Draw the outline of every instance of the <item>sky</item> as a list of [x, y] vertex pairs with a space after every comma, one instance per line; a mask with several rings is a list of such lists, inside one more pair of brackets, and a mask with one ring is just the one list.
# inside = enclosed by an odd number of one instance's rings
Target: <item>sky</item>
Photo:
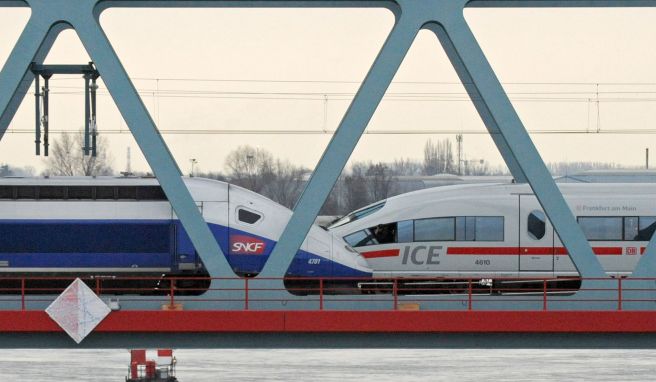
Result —
[[[394, 23], [393, 16], [385, 9], [158, 9], [109, 9], [101, 16], [101, 23], [183, 172], [188, 171], [193, 157], [200, 171], [224, 171], [224, 156], [244, 144], [269, 150], [276, 156], [313, 169], [332, 135], [338, 124]], [[545, 161], [605, 161], [631, 166], [644, 166], [644, 149], [651, 146], [656, 128], [656, 51], [650, 45], [656, 35], [656, 9], [467, 9], [465, 16]], [[421, 31], [367, 129], [373, 133], [362, 137], [350, 160], [390, 161], [402, 157], [421, 159], [426, 139], [454, 138], [457, 132], [464, 133], [464, 152], [466, 159], [484, 159], [498, 166], [502, 160], [433, 33]], [[44, 158], [34, 156], [34, 98], [29, 93], [0, 144], [0, 163], [44, 169]], [[148, 166], [101, 81], [98, 111], [98, 130], [108, 138], [116, 170], [125, 170], [127, 147], [131, 148], [132, 170], [148, 171]], [[83, 81], [80, 77], [62, 76], [51, 80], [51, 131], [55, 140], [58, 132], [79, 130], [83, 125]], [[9, 8], [0, 11], [0, 66], [4, 63], [30, 14], [28, 9]], [[45, 63], [80, 64], [90, 61], [74, 31], [66, 31], [59, 37]], [[242, 134], [254, 130], [268, 130], [272, 134]], [[280, 134], [291, 129], [315, 134]], [[568, 133], [544, 134], [545, 129]]]

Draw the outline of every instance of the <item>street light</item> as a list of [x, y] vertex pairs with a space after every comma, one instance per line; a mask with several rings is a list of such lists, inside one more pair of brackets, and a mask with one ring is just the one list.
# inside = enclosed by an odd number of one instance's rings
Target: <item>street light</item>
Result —
[[190, 177], [194, 177], [194, 167], [198, 162], [195, 158], [191, 158], [193, 159], [190, 159], [191, 164], [191, 168]]

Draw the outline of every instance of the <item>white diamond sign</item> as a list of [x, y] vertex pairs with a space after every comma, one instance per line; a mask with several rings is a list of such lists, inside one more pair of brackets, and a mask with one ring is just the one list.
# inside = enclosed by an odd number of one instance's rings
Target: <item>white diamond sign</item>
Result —
[[55, 300], [54, 300], [46, 310], [47, 314], [70, 336], [78, 345], [112, 310], [83, 282], [78, 278]]

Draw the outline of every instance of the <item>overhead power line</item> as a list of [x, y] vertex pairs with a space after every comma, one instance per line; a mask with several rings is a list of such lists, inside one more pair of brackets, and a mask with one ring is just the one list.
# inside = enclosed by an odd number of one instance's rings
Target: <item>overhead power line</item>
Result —
[[[195, 78], [173, 77], [168, 78], [154, 77], [130, 77], [134, 81], [149, 81], [172, 82], [206, 82], [210, 83], [214, 82], [237, 83], [265, 83], [306, 84], [361, 84], [363, 81], [347, 80], [330, 80], [326, 79], [306, 80], [257, 79], [251, 79], [243, 78], [239, 79], [213, 78]], [[542, 86], [560, 86], [564, 85], [571, 86], [593, 86], [597, 85], [604, 86], [656, 86], [656, 82], [635, 82], [587, 81], [550, 81], [539, 82], [525, 81], [509, 81], [500, 83], [503, 85], [526, 85], [531, 86], [535, 85]], [[463, 85], [458, 81], [395, 81], [391, 84], [438, 85]], [[77, 78], [63, 78], [54, 79], [58, 81], [77, 80]], [[472, 83], [463, 83], [469, 85]]]
[[[158, 132], [163, 135], [330, 135], [334, 134], [337, 130], [296, 130], [290, 129], [284, 130], [272, 129], [175, 129], [159, 129]], [[491, 133], [483, 130], [477, 131], [468, 131], [449, 129], [442, 130], [396, 129], [379, 129], [377, 130], [365, 130], [364, 135], [450, 135], [454, 134], [473, 135], [487, 135]], [[628, 134], [656, 134], [656, 129], [606, 129], [599, 131], [588, 131], [585, 129], [560, 129], [556, 130], [537, 129], [533, 130], [528, 130], [529, 134], [545, 135], [566, 134], [588, 134], [605, 135]], [[132, 134], [129, 129], [101, 129], [100, 134], [104, 135], [109, 134], [111, 135]], [[33, 130], [29, 129], [13, 128], [9, 128], [6, 133], [9, 134], [34, 134]], [[51, 131], [52, 134], [72, 133], [78, 133], [78, 130], [68, 129]]]

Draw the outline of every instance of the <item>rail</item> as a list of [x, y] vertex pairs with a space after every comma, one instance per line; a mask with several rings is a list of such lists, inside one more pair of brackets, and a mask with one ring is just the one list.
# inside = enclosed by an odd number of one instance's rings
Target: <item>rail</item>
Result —
[[[133, 301], [154, 301], [162, 304], [162, 308], [172, 308], [190, 301], [205, 301], [211, 308], [211, 303], [228, 302], [240, 304], [242, 310], [258, 310], [263, 303], [289, 302], [297, 300], [306, 303], [315, 303], [311, 310], [335, 310], [339, 303], [351, 303], [382, 302], [383, 310], [422, 310], [434, 303], [453, 304], [460, 310], [474, 311], [493, 303], [501, 297], [511, 298], [514, 303], [531, 303], [527, 310], [550, 310], [554, 303], [567, 304], [577, 304], [582, 310], [586, 310], [585, 304], [600, 303], [612, 304], [612, 310], [621, 311], [630, 303], [653, 304], [656, 311], [656, 278], [619, 278], [593, 279], [571, 278], [531, 278], [461, 279], [457, 280], [412, 278], [396, 278], [369, 280], [350, 278], [285, 278], [282, 287], [277, 278], [141, 277], [80, 277], [99, 297], [118, 297], [122, 302]], [[0, 277], [0, 303], [20, 303], [20, 311], [33, 310], [28, 307], [31, 303], [52, 301], [75, 279], [71, 277]]]

